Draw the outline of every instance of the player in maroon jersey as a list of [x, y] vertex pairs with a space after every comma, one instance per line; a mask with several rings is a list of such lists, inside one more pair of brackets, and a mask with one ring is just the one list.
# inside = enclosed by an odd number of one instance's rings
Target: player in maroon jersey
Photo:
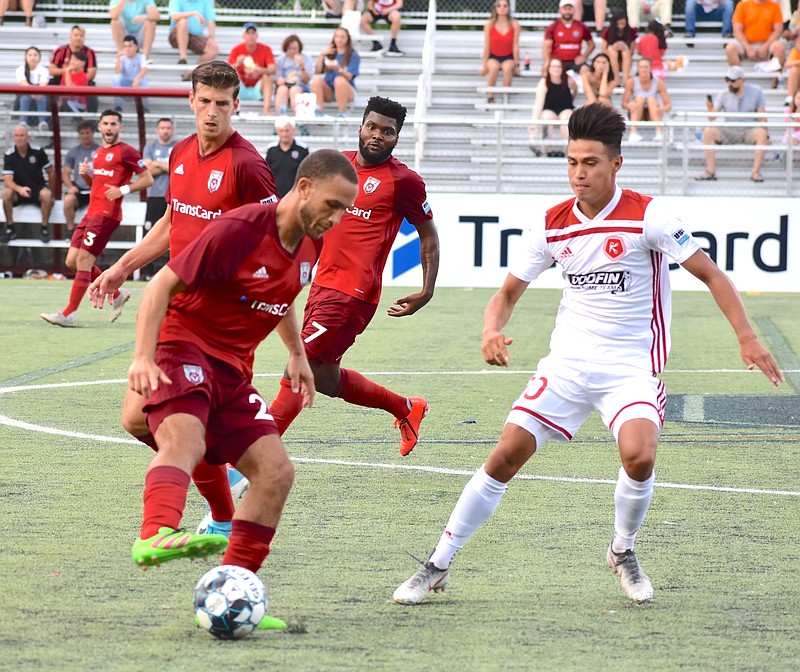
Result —
[[[102, 273], [94, 263], [105, 248], [112, 234], [118, 227], [122, 218], [122, 199], [126, 194], [146, 189], [153, 184], [153, 178], [137, 150], [119, 140], [122, 127], [122, 114], [114, 110], [106, 110], [101, 114], [98, 127], [104, 144], [93, 153], [92, 174], [86, 159], [79, 169], [80, 175], [91, 187], [88, 210], [78, 226], [74, 230], [65, 264], [76, 272], [67, 306], [60, 312], [51, 314], [42, 312], [41, 317], [49, 323], [64, 327], [75, 327], [75, 314], [91, 282]], [[116, 289], [107, 295], [112, 308], [110, 322], [117, 319], [130, 295], [129, 291]], [[140, 176], [134, 183], [129, 184], [133, 174]]]
[[[439, 261], [438, 235], [426, 197], [425, 185], [420, 176], [392, 156], [405, 119], [406, 108], [386, 98], [372, 97], [367, 103], [359, 133], [359, 150], [345, 152], [359, 176], [359, 189], [355, 204], [347, 212], [339, 226], [328, 234], [305, 309], [302, 334], [308, 358], [314, 372], [317, 390], [328, 396], [341, 398], [349, 403], [386, 410], [394, 416], [401, 433], [400, 453], [406, 456], [417, 444], [420, 424], [429, 409], [426, 400], [419, 397], [407, 398], [382, 387], [353, 370], [341, 368], [341, 358], [373, 318], [380, 298], [383, 272], [390, 250], [404, 218], [417, 229], [420, 239], [420, 252], [423, 274], [423, 290], [396, 300], [387, 312], [391, 318], [411, 315], [428, 303], [433, 296]], [[282, 434], [302, 409], [302, 399], [291, 390], [289, 378], [283, 377], [277, 398], [269, 407]]]
[[[129, 389], [147, 400], [144, 409], [159, 447], [145, 478], [143, 525], [131, 552], [134, 562], [145, 567], [181, 557], [206, 556], [228, 546], [223, 561], [257, 572], [265, 559], [293, 480], [294, 469], [283, 447], [266, 403], [251, 384], [255, 348], [276, 328], [290, 354], [286, 380], [305, 406], [312, 405], [315, 382], [301, 341], [293, 303], [319, 257], [322, 234], [336, 224], [355, 200], [358, 180], [350, 162], [336, 150], [318, 150], [300, 164], [294, 188], [277, 204], [249, 204], [221, 216], [163, 268], [145, 288], [138, 317], [134, 359], [128, 373]], [[250, 481], [250, 487], [234, 517], [229, 543], [224, 535], [178, 533], [191, 475], [203, 457], [213, 464], [233, 463]]]
[[[99, 309], [133, 271], [150, 263], [169, 250], [171, 256], [175, 256], [200, 235], [209, 223], [221, 214], [248, 203], [278, 201], [272, 171], [254, 146], [232, 128], [231, 119], [238, 106], [239, 77], [233, 67], [220, 60], [199, 65], [193, 72], [189, 104], [196, 119], [196, 133], [176, 144], [170, 155], [167, 207], [164, 215], [138, 245], [124, 255], [91, 284], [89, 292], [93, 305]], [[195, 484], [210, 506], [211, 518], [223, 527], [210, 530], [228, 532], [234, 509], [226, 469], [202, 462], [194, 476]], [[123, 406], [122, 426], [136, 438], [155, 449], [155, 441], [148, 428], [142, 408], [143, 398], [128, 389]]]

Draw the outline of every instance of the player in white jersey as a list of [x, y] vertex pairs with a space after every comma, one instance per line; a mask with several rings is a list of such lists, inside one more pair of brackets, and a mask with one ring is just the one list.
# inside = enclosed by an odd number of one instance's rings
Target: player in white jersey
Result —
[[501, 332], [530, 282], [555, 261], [562, 269], [567, 283], [558, 312], [549, 355], [539, 362], [537, 370], [512, 408], [496, 447], [465, 487], [429, 560], [393, 593], [396, 603], [416, 604], [448, 584], [453, 557], [498, 505], [511, 479], [545, 440], [569, 441], [591, 411], [596, 409], [617, 441], [622, 464], [614, 493], [615, 513], [613, 538], [605, 557], [610, 568], [619, 575], [626, 596], [637, 603], [651, 599], [654, 591], [633, 550], [635, 536], [645, 517], [653, 491], [655, 453], [664, 418], [666, 394], [657, 374], [663, 370], [669, 350], [670, 297], [668, 267], [670, 258], [705, 283], [736, 334], [747, 368], [758, 366], [776, 387], [784, 378], [778, 366], [756, 337], [736, 288], [683, 227], [679, 219], [662, 208], [658, 200], [616, 186], [616, 176], [623, 163], [620, 148], [626, 122], [613, 108], [596, 103], [576, 110], [569, 121], [568, 176], [576, 197], [550, 209], [528, 234], [525, 257], [513, 266], [502, 288], [491, 298], [484, 315], [482, 354], [489, 365], [508, 366], [510, 338]]

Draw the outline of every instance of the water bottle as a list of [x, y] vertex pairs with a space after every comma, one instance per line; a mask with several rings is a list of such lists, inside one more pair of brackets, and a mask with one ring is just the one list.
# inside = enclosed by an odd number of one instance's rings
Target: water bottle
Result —
[[295, 0], [294, 4], [293, 9], [295, 15], [298, 15], [302, 13], [302, 7], [301, 0]]
[[524, 70], [530, 70], [530, 68], [531, 60], [529, 55], [526, 51], [524, 54], [523, 62], [524, 66]]
[[695, 133], [695, 137], [696, 141], [701, 142], [702, 142], [703, 129], [700, 127], [696, 127]]

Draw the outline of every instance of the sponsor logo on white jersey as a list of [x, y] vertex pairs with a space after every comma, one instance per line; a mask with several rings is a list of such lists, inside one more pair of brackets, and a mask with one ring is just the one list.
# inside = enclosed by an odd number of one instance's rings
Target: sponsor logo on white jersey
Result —
[[179, 175], [183, 175], [184, 173], [184, 164], [182, 163], [175, 169], [174, 174]]
[[569, 258], [574, 256], [574, 254], [568, 246], [558, 255], [557, 261], [562, 262]]
[[214, 193], [216, 191], [220, 188], [223, 176], [223, 171], [212, 170], [209, 176], [207, 185], [210, 193]]
[[265, 279], [269, 278], [269, 274], [264, 266], [263, 266], [258, 269], [258, 270], [254, 272], [252, 277], [255, 278]]
[[582, 292], [608, 292], [612, 294], [627, 293], [630, 289], [630, 284], [631, 274], [630, 270], [624, 269], [616, 269], [612, 270], [585, 273], [567, 274], [567, 279], [570, 287]]
[[671, 233], [673, 238], [679, 245], [683, 245], [689, 238], [689, 236], [683, 228], [679, 228]]
[[265, 312], [272, 315], [284, 316], [288, 310], [289, 304], [287, 303], [275, 304], [254, 300], [251, 304], [251, 308], [260, 312]]
[[374, 193], [380, 184], [380, 180], [370, 175], [365, 181], [363, 185], [363, 190], [365, 194], [370, 194]]
[[310, 262], [301, 262], [299, 270], [300, 274], [300, 281], [302, 287], [309, 283], [311, 271], [311, 266]]
[[196, 385], [201, 384], [204, 380], [204, 373], [202, 367], [195, 365], [185, 365], [183, 367], [185, 378], [191, 383]]
[[369, 220], [372, 214], [372, 210], [361, 209], [354, 205], [350, 208], [346, 208], [346, 212], [354, 216], [359, 217], [365, 220]]
[[194, 205], [183, 203], [176, 198], [172, 198], [171, 207], [173, 212], [190, 216], [209, 221], [214, 219], [222, 214], [222, 210], [209, 211], [199, 205]]

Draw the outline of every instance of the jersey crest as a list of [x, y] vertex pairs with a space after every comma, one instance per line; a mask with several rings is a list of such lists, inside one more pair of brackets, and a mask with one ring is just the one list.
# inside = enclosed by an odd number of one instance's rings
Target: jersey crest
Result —
[[608, 258], [612, 260], [616, 260], [625, 253], [625, 245], [621, 237], [616, 236], [612, 236], [607, 238], [603, 245], [603, 251]]
[[380, 184], [380, 180], [370, 175], [365, 181], [363, 185], [363, 190], [365, 194], [371, 194], [375, 192]]
[[204, 377], [203, 369], [199, 366], [195, 365], [189, 365], [185, 364], [183, 367], [185, 378], [191, 383], [197, 385], [203, 383]]
[[300, 282], [301, 286], [305, 286], [309, 282], [311, 273], [311, 264], [308, 262], [301, 262], [299, 267], [300, 277]]
[[212, 170], [209, 176], [207, 185], [210, 193], [213, 193], [218, 190], [221, 185], [222, 180], [223, 176], [223, 171], [216, 170]]
[[107, 153], [105, 158], [106, 162], [109, 162], [113, 160], [114, 156], [115, 155], [111, 152], [110, 152], [108, 153]]

